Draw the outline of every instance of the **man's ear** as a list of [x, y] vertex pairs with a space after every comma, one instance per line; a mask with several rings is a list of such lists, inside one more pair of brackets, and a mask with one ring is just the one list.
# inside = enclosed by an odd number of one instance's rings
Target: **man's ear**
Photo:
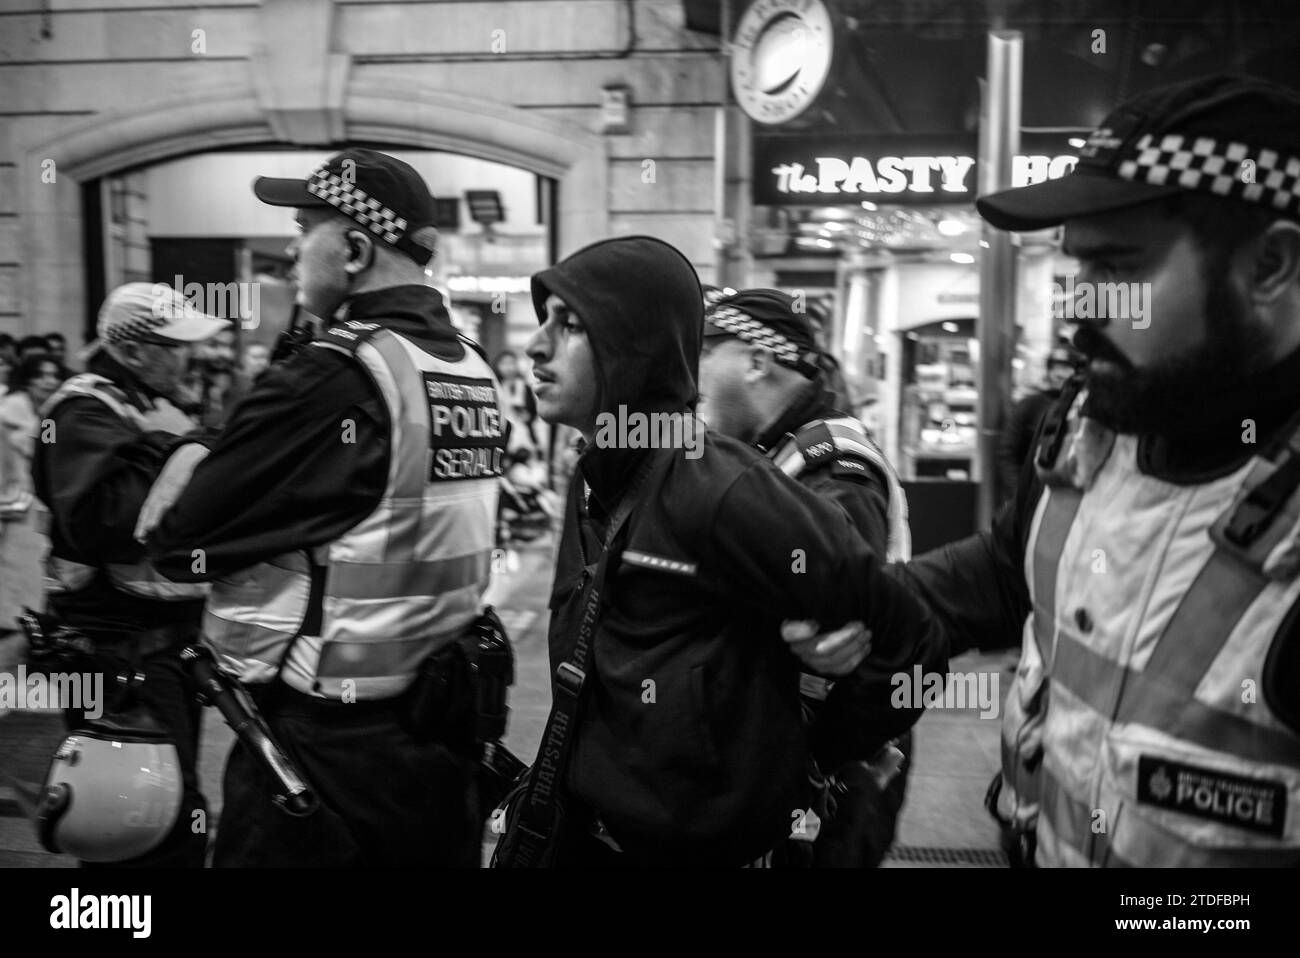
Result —
[[750, 346], [748, 353], [748, 360], [745, 371], [745, 382], [757, 382], [770, 375], [775, 361], [771, 351], [761, 346]]
[[373, 238], [363, 231], [358, 229], [348, 229], [345, 234], [348, 252], [348, 259], [344, 268], [351, 275], [355, 275], [366, 269], [374, 262], [375, 250]]
[[1290, 220], [1282, 219], [1271, 224], [1254, 247], [1254, 269], [1251, 285], [1252, 302], [1258, 306], [1272, 305], [1293, 289], [1300, 277], [1300, 224]]

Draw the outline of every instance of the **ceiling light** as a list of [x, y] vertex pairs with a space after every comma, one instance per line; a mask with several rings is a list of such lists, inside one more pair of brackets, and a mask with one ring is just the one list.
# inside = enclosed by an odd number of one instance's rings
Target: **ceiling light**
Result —
[[1067, 140], [1069, 146], [1076, 149], [1084, 147], [1086, 144], [1086, 140], [1082, 138], [1072, 137]]
[[869, 201], [861, 201], [861, 207], [866, 210], [870, 211], [874, 211], [878, 209], [877, 205]]
[[941, 327], [945, 332], [956, 333], [959, 331], [959, 327], [957, 323], [948, 321], [942, 323]]
[[975, 263], [975, 257], [968, 253], [950, 253], [950, 259], [953, 263], [966, 265]]
[[840, 207], [825, 207], [813, 209], [810, 215], [812, 219], [829, 220], [840, 220], [851, 219], [853, 215], [850, 210]]
[[937, 224], [937, 229], [939, 233], [945, 236], [956, 236], [966, 232], [968, 228], [966, 224], [956, 219], [942, 219]]

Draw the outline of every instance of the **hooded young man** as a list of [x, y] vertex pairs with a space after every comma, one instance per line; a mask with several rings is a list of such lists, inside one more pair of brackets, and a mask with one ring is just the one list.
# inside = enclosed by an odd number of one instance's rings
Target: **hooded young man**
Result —
[[[535, 769], [532, 796], [559, 791], [567, 802], [553, 861], [560, 865], [742, 865], [771, 862], [771, 851], [802, 823], [813, 796], [807, 773], [808, 750], [799, 697], [800, 664], [779, 635], [782, 619], [815, 619], [844, 624], [885, 603], [866, 591], [842, 589], [843, 581], [880, 580], [871, 572], [884, 560], [870, 551], [840, 508], [811, 495], [744, 443], [702, 431], [693, 418], [702, 329], [702, 296], [695, 270], [677, 249], [655, 238], [629, 237], [595, 243], [532, 278], [532, 295], [541, 326], [530, 342], [539, 414], [549, 422], [573, 426], [587, 442], [570, 488], [551, 602], [550, 646], [555, 704]], [[871, 650], [874, 667], [909, 669], [915, 660], [942, 667], [946, 651], [922, 605], [905, 597], [891, 603], [890, 636]], [[657, 417], [678, 417], [677, 449], [664, 442], [669, 430], [638, 428]], [[849, 673], [863, 656], [840, 659], [827, 646], [821, 654]], [[611, 526], [616, 533], [600, 568]], [[851, 695], [853, 679], [835, 686]], [[917, 714], [899, 714], [906, 726]]]

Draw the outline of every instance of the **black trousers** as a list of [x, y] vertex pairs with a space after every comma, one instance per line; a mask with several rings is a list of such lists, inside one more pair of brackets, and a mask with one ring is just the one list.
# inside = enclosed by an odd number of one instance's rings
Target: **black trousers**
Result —
[[215, 867], [479, 867], [482, 825], [478, 819], [475, 789], [476, 759], [456, 753], [440, 742], [417, 742], [401, 725], [391, 703], [322, 703], [278, 685], [272, 694], [259, 694], [259, 705], [274, 739], [319, 796], [319, 808], [305, 817], [291, 816], [272, 803], [272, 790], [266, 775], [243, 744], [237, 743], [226, 764], [223, 786], [224, 803], [215, 844]]
[[[106, 712], [123, 710], [133, 704], [142, 704], [169, 732], [177, 749], [183, 788], [180, 810], [176, 823], [162, 842], [145, 855], [115, 863], [81, 863], [85, 868], [202, 868], [205, 862], [208, 827], [206, 802], [199, 789], [197, 767], [202, 713], [192, 683], [178, 653], [187, 643], [197, 640], [198, 622], [191, 626], [173, 627], [126, 638], [89, 633], [98, 650], [92, 668], [103, 676]], [[84, 711], [71, 709], [65, 711], [65, 721], [71, 731], [83, 724]], [[118, 673], [143, 675], [143, 681], [132, 684], [129, 689], [117, 681]]]

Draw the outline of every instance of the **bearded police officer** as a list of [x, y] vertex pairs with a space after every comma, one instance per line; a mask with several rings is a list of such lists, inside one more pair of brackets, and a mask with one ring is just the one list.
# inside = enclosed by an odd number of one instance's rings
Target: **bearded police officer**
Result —
[[317, 813], [294, 820], [274, 807], [248, 753], [238, 745], [227, 764], [216, 865], [478, 865], [481, 823], [476, 820], [472, 756], [448, 740], [411, 726], [408, 704], [422, 661], [453, 646], [475, 619], [488, 581], [504, 436], [495, 378], [475, 345], [457, 335], [440, 296], [423, 282], [435, 239], [433, 198], [417, 171], [392, 156], [351, 148], [332, 157], [305, 180], [259, 178], [253, 189], [265, 203], [295, 208], [300, 235], [289, 247], [300, 284], [299, 304], [328, 323], [321, 337], [259, 380], [148, 541], [161, 571], [180, 581], [212, 581], [213, 591], [204, 616], [204, 640], [255, 692], [272, 731], [322, 799]]
[[989, 800], [1025, 858], [1044, 866], [1247, 866], [1300, 865], [1300, 329], [1300, 94], [1269, 83], [1241, 77], [1209, 77], [1155, 90], [1122, 104], [1088, 140], [1075, 170], [1062, 179], [983, 197], [978, 209], [994, 226], [1022, 231], [1064, 224], [1064, 249], [1082, 266], [1076, 289], [1108, 303], [1102, 311], [1079, 310], [1076, 344], [1089, 359], [1085, 378], [1068, 387], [1046, 421], [1015, 500], [1000, 513], [992, 531], [923, 556], [897, 571], [909, 592], [920, 592], [946, 625], [955, 654], [1023, 627], [1023, 652], [1004, 714], [1003, 769]]
[[[49, 561], [51, 611], [60, 622], [85, 634], [93, 642], [95, 667], [104, 674], [111, 700], [68, 712], [69, 725], [75, 729], [97, 707], [117, 714], [138, 705], [169, 734], [176, 747], [181, 781], [180, 814], [154, 847], [119, 864], [145, 867], [203, 867], [206, 847], [205, 804], [198, 785], [199, 710], [178, 652], [197, 639], [206, 585], [175, 583], [157, 574], [133, 535], [142, 508], [170, 453], [196, 425], [177, 406], [188, 404], [183, 385], [190, 368], [193, 345], [209, 338], [229, 324], [193, 309], [174, 289], [135, 282], [112, 291], [99, 311], [97, 344], [83, 373], [71, 377], [42, 407], [42, 441], [35, 445], [33, 472], [35, 492], [50, 511], [52, 548]], [[118, 848], [139, 845], [106, 835], [93, 837], [83, 853], [97, 862], [118, 861]], [[82, 791], [76, 801], [96, 802], [93, 793]], [[133, 682], [129, 688], [117, 683], [118, 674]]]

